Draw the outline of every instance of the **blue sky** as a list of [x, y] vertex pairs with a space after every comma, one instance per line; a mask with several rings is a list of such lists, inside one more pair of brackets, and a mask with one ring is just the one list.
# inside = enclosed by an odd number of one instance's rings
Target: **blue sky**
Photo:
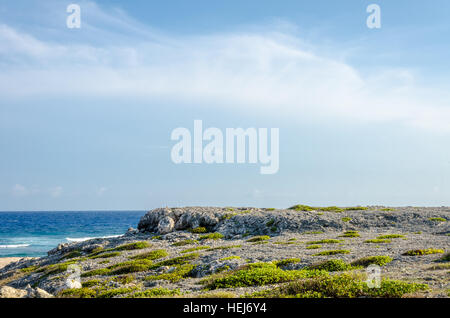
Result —
[[[163, 206], [203, 205], [285, 207], [298, 203], [317, 205], [450, 205], [450, 181], [450, 114], [449, 77], [450, 29], [448, 1], [350, 1], [222, 1], [19, 1], [3, 1], [0, 8], [0, 210], [38, 210], [147, 209]], [[280, 169], [276, 175], [260, 175], [258, 165], [175, 165], [170, 159], [171, 131], [179, 126], [193, 129], [194, 119], [201, 119], [206, 127], [228, 128], [275, 127], [280, 129]], [[382, 28], [375, 30], [366, 28], [366, 6], [375, 2], [381, 6]], [[66, 7], [70, 2], [81, 5], [81, 29], [66, 29]]]

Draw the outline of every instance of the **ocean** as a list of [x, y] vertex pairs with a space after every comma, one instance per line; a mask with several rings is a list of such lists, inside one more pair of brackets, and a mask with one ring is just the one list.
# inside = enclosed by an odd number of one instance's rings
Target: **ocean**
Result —
[[98, 211], [48, 212], [0, 212], [0, 257], [35, 257], [47, 255], [47, 252], [55, 247], [60, 243], [66, 243], [86, 240], [90, 238], [105, 237], [111, 237], [123, 235], [129, 227], [136, 228], [140, 219], [145, 213], [145, 211]]

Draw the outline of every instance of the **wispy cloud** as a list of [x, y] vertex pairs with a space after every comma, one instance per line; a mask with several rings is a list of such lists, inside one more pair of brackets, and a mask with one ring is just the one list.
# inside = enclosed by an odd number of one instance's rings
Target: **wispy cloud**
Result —
[[[446, 90], [438, 88], [433, 81], [419, 83], [420, 76], [407, 69], [383, 68], [366, 75], [339, 57], [343, 55], [336, 51], [336, 59], [321, 53], [321, 48], [311, 43], [305, 45], [301, 37], [289, 33], [286, 28], [269, 30], [265, 28], [258, 30], [184, 37], [171, 35], [164, 35], [135, 21], [119, 10], [107, 14], [90, 1], [86, 10], [100, 19], [99, 25], [88, 24], [82, 27], [89, 28], [89, 42], [56, 42], [21, 32], [10, 26], [0, 25], [0, 56], [3, 70], [0, 75], [0, 94], [5, 98], [29, 98], [52, 96], [130, 97], [143, 99], [166, 98], [171, 100], [207, 103], [212, 107], [232, 107], [234, 111], [244, 110], [258, 112], [263, 108], [266, 115], [283, 114], [291, 120], [305, 117], [341, 119], [347, 121], [355, 120], [369, 122], [393, 122], [443, 132], [450, 132], [450, 96]], [[95, 37], [102, 39], [97, 42], [90, 40]], [[124, 33], [130, 36], [125, 41]]]

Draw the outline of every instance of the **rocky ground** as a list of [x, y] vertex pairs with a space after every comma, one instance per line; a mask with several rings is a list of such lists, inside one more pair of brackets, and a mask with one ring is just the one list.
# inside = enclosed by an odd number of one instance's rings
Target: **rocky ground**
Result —
[[[412, 207], [390, 208], [378, 206], [349, 208], [297, 206], [291, 209], [226, 208], [208, 207], [166, 208], [152, 210], [142, 217], [136, 230], [131, 229], [122, 237], [107, 239], [95, 239], [83, 242], [61, 245], [49, 252], [47, 257], [35, 259], [22, 259], [0, 270], [0, 297], [18, 297], [39, 297], [44, 292], [60, 297], [233, 297], [263, 295], [256, 292], [269, 291], [264, 296], [283, 297], [293, 296], [303, 297], [448, 297], [450, 290], [450, 266], [449, 262], [450, 234], [450, 207], [422, 208]], [[364, 284], [367, 274], [367, 266], [374, 263], [381, 265], [382, 292], [367, 291]], [[355, 261], [372, 256], [379, 256], [382, 261]], [[358, 285], [358, 293], [350, 292], [349, 284]], [[319, 281], [325, 281], [330, 288], [319, 287]], [[293, 281], [296, 285], [295, 293], [291, 287]], [[336, 280], [340, 282], [337, 287], [333, 285]]]

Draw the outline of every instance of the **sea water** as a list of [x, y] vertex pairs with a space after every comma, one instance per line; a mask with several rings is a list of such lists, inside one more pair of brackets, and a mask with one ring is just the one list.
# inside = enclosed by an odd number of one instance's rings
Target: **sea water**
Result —
[[140, 218], [145, 214], [145, 211], [98, 211], [44, 212], [0, 212], [0, 257], [20, 257], [25, 256], [34, 257], [47, 255], [47, 252], [55, 247], [60, 243], [78, 242], [92, 238], [105, 237], [111, 237], [123, 235], [130, 226], [136, 228]]

